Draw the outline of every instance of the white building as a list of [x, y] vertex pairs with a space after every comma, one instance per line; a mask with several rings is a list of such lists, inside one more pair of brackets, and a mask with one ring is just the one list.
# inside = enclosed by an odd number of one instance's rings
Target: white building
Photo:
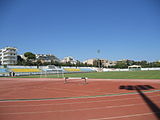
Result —
[[97, 59], [89, 59], [83, 62], [84, 64], [93, 65], [96, 60], [97, 62]]
[[2, 65], [13, 65], [17, 63], [17, 48], [13, 47], [7, 47], [0, 49], [0, 61]]
[[70, 62], [72, 64], [76, 64], [77, 63], [77, 59], [76, 61], [73, 57], [69, 56], [68, 57], [64, 57], [62, 61], [61, 59], [61, 62], [64, 63]]
[[116, 63], [114, 61], [110, 61], [105, 59], [89, 59], [85, 61], [82, 63], [90, 65], [94, 65], [98, 64], [99, 67], [100, 63], [102, 64], [100, 65], [105, 67], [114, 66]]
[[60, 62], [60, 60], [55, 56], [51, 54], [36, 54], [36, 60], [39, 60], [44, 63], [45, 62], [49, 62], [53, 61], [56, 62]]
[[24, 56], [24, 54], [19, 56], [21, 57], [21, 58], [25, 60], [27, 60], [27, 57]]

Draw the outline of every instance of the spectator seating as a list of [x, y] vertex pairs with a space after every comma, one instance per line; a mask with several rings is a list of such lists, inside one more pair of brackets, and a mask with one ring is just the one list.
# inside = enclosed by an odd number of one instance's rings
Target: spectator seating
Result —
[[6, 73], [7, 72], [5, 68], [0, 68], [0, 73]]
[[81, 70], [77, 68], [64, 68], [65, 71], [70, 72], [81, 72]]
[[41, 70], [40, 69], [32, 68], [14, 68], [10, 69], [11, 71], [16, 72], [41, 72]]
[[7, 69], [3, 68], [0, 68], [0, 76], [8, 76], [9, 75], [9, 71], [8, 73]]
[[94, 70], [90, 68], [84, 67], [80, 67], [80, 70], [83, 72], [94, 72]]

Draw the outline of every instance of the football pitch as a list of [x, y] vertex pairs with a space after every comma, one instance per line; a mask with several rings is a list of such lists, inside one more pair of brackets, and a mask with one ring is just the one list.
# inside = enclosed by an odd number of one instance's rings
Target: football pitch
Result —
[[74, 73], [64, 74], [63, 77], [60, 73], [60, 75], [55, 74], [49, 75], [42, 75], [26, 76], [20, 76], [18, 77], [25, 78], [40, 78], [38, 77], [45, 78], [55, 78], [70, 77], [85, 77], [89, 78], [102, 79], [160, 79], [160, 71], [127, 71], [123, 72], [119, 71], [117, 72], [101, 72], [85, 73]]

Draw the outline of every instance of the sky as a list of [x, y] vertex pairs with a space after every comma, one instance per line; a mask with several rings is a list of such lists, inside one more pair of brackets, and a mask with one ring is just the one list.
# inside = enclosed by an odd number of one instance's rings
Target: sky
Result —
[[[123, 59], [127, 59], [141, 61], [139, 60], [155, 61], [160, 60], [160, 0], [0, 0], [0, 48], [8, 46], [12, 46], [18, 48], [18, 54], [22, 54], [26, 52], [31, 52], [37, 54], [53, 54], [61, 59], [67, 56], [72, 56], [76, 59], [82, 61], [92, 58], [99, 58], [106, 59], [114, 61]], [[98, 54], [97, 50], [101, 50]]]

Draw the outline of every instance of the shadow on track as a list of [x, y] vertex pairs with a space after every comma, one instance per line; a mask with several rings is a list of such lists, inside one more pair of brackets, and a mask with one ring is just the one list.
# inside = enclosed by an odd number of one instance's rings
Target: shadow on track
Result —
[[153, 101], [149, 99], [141, 90], [148, 90], [153, 89], [155, 88], [149, 85], [138, 85], [134, 86], [130, 85], [126, 86], [123, 85], [119, 87], [119, 89], [134, 90], [136, 90], [142, 98], [153, 112], [156, 117], [157, 117], [157, 120], [160, 120], [160, 108], [153, 102], [151, 102]]

